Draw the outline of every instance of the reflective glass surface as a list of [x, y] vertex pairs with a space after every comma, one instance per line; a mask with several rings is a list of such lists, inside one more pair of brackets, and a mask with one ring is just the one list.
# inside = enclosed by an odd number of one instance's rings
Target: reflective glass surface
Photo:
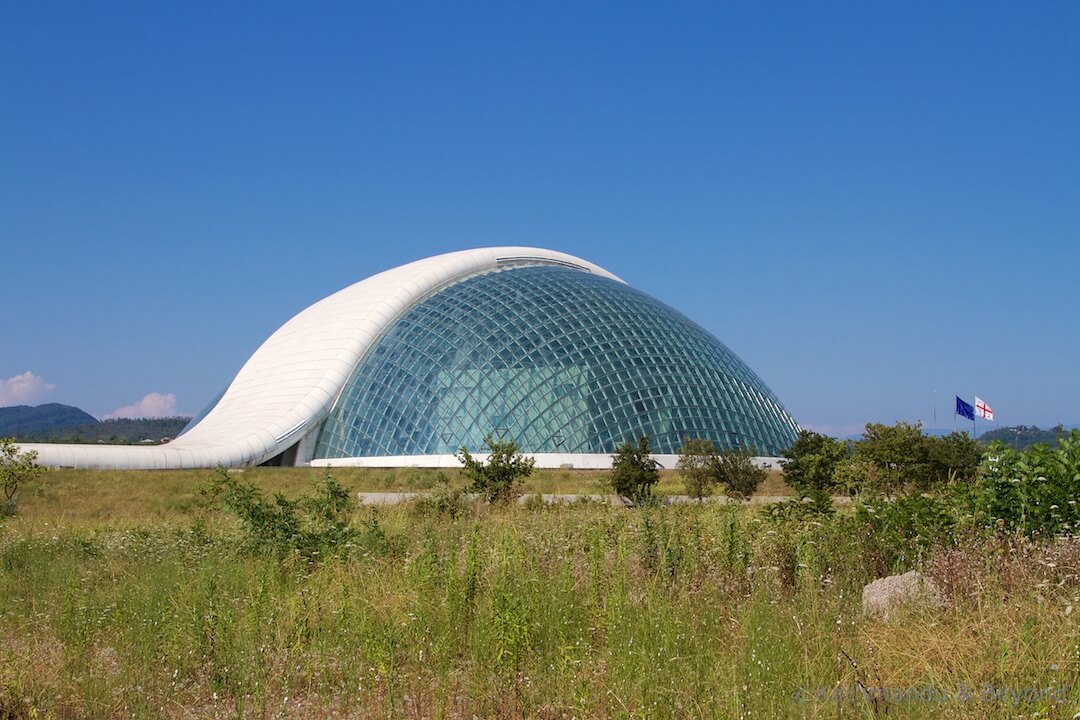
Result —
[[315, 458], [440, 454], [455, 453], [460, 446], [481, 450], [485, 435], [515, 440], [524, 451], [535, 453], [607, 453], [645, 433], [655, 453], [676, 453], [685, 436], [711, 439], [718, 448], [753, 445], [760, 454], [775, 455], [793, 442], [798, 427], [764, 383], [726, 346], [680, 313], [640, 291], [598, 275], [561, 267], [525, 266], [474, 276], [441, 289], [412, 307], [389, 326], [352, 373], [319, 436]]
[[178, 437], [186, 433], [200, 422], [216, 407], [223, 397], [229, 386], [227, 384], [226, 388], [222, 389], [200, 412], [191, 419], [177, 435]]

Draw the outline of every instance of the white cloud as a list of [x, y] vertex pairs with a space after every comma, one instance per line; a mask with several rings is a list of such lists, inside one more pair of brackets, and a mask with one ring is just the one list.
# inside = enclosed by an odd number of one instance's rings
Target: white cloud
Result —
[[132, 405], [121, 407], [106, 415], [101, 419], [132, 418], [172, 417], [177, 415], [176, 406], [176, 397], [173, 393], [163, 394], [153, 392], [148, 394]]
[[40, 376], [35, 375], [29, 371], [25, 373], [0, 381], [0, 406], [31, 404], [42, 398], [56, 388], [54, 384], [46, 383]]

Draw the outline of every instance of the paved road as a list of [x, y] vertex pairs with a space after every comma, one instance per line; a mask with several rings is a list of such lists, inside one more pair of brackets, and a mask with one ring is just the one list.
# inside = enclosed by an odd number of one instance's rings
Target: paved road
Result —
[[[429, 493], [417, 492], [359, 492], [358, 497], [361, 504], [368, 505], [395, 505], [411, 499], [424, 496]], [[542, 501], [549, 504], [562, 503], [571, 503], [586, 499], [616, 505], [625, 504], [617, 495], [581, 494], [541, 494]], [[789, 496], [753, 496], [747, 503], [756, 505], [782, 502], [793, 499]], [[664, 497], [664, 504], [676, 504], [692, 502], [695, 500], [686, 494]], [[710, 502], [740, 503], [736, 499], [725, 497], [712, 497], [705, 501]], [[833, 497], [834, 504], [850, 504], [850, 497]], [[518, 502], [523, 504], [536, 494], [519, 496]], [[468, 495], [468, 497], [475, 499], [476, 495]]]

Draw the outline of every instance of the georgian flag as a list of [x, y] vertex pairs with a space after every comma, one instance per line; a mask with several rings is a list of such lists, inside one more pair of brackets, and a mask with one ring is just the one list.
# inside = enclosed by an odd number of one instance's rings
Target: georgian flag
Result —
[[989, 405], [987, 405], [985, 401], [976, 396], [975, 399], [975, 412], [978, 417], [993, 421], [993, 412]]

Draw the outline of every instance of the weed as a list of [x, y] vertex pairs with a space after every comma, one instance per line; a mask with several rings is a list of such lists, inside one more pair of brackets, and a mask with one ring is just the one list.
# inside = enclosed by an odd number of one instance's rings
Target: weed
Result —
[[[244, 548], [251, 553], [270, 550], [282, 557], [295, 553], [307, 560], [317, 559], [321, 555], [332, 555], [346, 551], [357, 537], [357, 531], [348, 522], [353, 503], [351, 493], [327, 473], [322, 481], [314, 483], [312, 495], [291, 501], [278, 492], [269, 500], [253, 485], [239, 481], [221, 466], [202, 489], [204, 495], [218, 502], [240, 520], [244, 538]], [[364, 540], [379, 542], [377, 521], [373, 517], [374, 528], [367, 527]]]
[[467, 514], [469, 510], [469, 502], [463, 490], [452, 486], [444, 478], [430, 492], [411, 501], [411, 507], [414, 513], [420, 516], [428, 516], [433, 515], [442, 516], [455, 520]]
[[[840, 688], [957, 686], [1015, 688], [1076, 686], [1079, 638], [1074, 607], [1080, 610], [1080, 543], [1066, 536], [1044, 541], [1021, 532], [996, 532], [953, 513], [947, 499], [881, 502], [861, 511], [771, 513], [760, 508], [712, 503], [647, 507], [635, 513], [594, 502], [533, 511], [518, 505], [467, 504], [465, 513], [408, 506], [356, 509], [334, 488], [318, 487], [307, 497], [287, 496], [291, 514], [261, 492], [246, 498], [260, 510], [209, 512], [193, 508], [185, 522], [45, 521], [24, 515], [5, 523], [0, 540], [0, 695], [8, 707], [49, 717], [524, 717], [873, 717], [875, 708]], [[921, 559], [923, 570], [941, 586], [949, 606], [932, 616], [917, 613], [886, 625], [860, 615], [860, 588], [879, 573]], [[881, 706], [887, 717], [1070, 717], [1078, 698], [1072, 689], [1065, 702]], [[281, 562], [277, 533], [257, 534], [255, 519], [280, 516], [298, 532], [348, 539], [349, 552], [321, 550], [310, 559], [334, 556], [333, 562]], [[299, 554], [294, 536], [287, 535], [286, 558]], [[223, 508], [230, 487], [222, 485], [213, 506]], [[262, 550], [236, 554], [237, 543]]]

